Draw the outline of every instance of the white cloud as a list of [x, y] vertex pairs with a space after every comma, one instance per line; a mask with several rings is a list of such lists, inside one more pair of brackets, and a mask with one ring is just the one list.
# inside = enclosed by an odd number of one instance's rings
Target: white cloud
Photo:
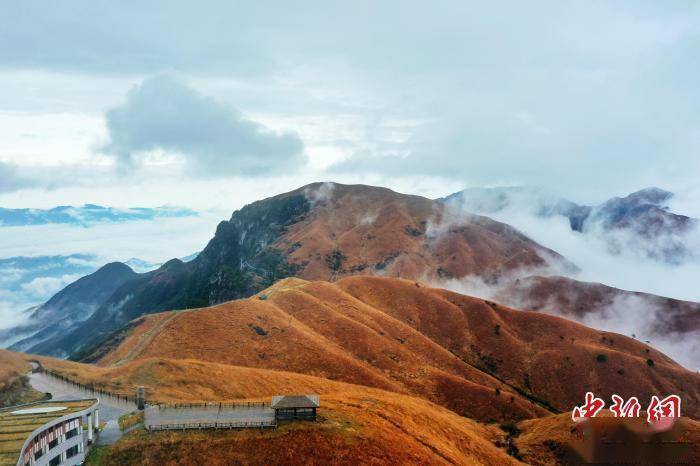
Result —
[[187, 171], [197, 175], [218, 177], [229, 175], [259, 176], [301, 170], [306, 162], [301, 141], [295, 132], [278, 133], [240, 115], [235, 108], [203, 95], [179, 80], [167, 75], [159, 75], [148, 79], [130, 90], [123, 105], [110, 109], [106, 114], [108, 140], [99, 150], [104, 153], [115, 157], [121, 168], [133, 168], [143, 162], [145, 156], [158, 154], [160, 158], [173, 154], [184, 158]]
[[28, 293], [31, 297], [33, 299], [40, 301], [46, 300], [69, 284], [82, 277], [82, 274], [72, 274], [59, 277], [39, 277], [35, 278], [29, 282], [21, 285], [22, 290]]
[[0, 295], [0, 330], [11, 328], [26, 322], [28, 317], [26, 314], [19, 312], [14, 301], [4, 301]]
[[201, 250], [213, 235], [219, 221], [229, 218], [230, 214], [206, 212], [196, 217], [178, 218], [161, 218], [151, 221], [127, 222], [112, 224], [100, 224], [87, 228], [64, 225], [45, 225], [26, 227], [8, 227], [0, 228], [0, 257], [84, 254], [94, 254], [98, 262], [123, 261], [134, 257], [153, 262], [163, 262], [174, 257], [179, 257]]
[[641, 341], [646, 341], [690, 370], [700, 370], [700, 331], [682, 333], [671, 333], [660, 335], [654, 328], [664, 321], [665, 309], [654, 304], [643, 297], [636, 295], [620, 295], [608, 306], [599, 313], [585, 315], [581, 322], [590, 327], [618, 333], [628, 336], [633, 335]]

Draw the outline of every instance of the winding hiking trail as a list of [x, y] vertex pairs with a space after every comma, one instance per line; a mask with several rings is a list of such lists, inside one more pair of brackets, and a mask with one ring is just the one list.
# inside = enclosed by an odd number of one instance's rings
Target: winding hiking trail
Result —
[[164, 326], [177, 316], [184, 312], [188, 312], [188, 310], [184, 310], [173, 313], [160, 321], [150, 329], [140, 336], [139, 340], [135, 346], [131, 349], [125, 357], [119, 360], [114, 363], [115, 366], [127, 363], [133, 360], [136, 356], [142, 352], [151, 341], [155, 335], [157, 335]]

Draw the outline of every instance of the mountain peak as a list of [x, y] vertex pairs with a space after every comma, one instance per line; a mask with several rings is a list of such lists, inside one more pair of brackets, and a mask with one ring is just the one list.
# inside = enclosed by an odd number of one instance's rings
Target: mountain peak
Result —
[[134, 273], [134, 271], [126, 264], [122, 262], [115, 261], [115, 262], [108, 263], [98, 269], [95, 273], [116, 272]]
[[648, 187], [632, 193], [625, 198], [637, 202], [642, 202], [659, 206], [658, 205], [670, 199], [675, 195], [671, 192], [655, 187]]

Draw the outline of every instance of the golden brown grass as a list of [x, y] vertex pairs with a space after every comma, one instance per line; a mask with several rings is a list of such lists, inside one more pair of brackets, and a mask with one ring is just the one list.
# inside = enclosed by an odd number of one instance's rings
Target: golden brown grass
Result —
[[[333, 284], [325, 282], [282, 281], [266, 293], [267, 299], [250, 298], [203, 309], [147, 317], [120, 346], [100, 362], [104, 365], [131, 359], [185, 359], [294, 372], [420, 396], [473, 419], [501, 421], [523, 419], [550, 414], [543, 406], [565, 411], [580, 403], [588, 389], [607, 399], [612, 393], [649, 399], [652, 395], [681, 394], [687, 415], [699, 417], [700, 377], [681, 367], [662, 354], [633, 339], [591, 329], [561, 318], [516, 310], [444, 290], [430, 288], [411, 281], [376, 277], [350, 277]], [[607, 356], [605, 363], [595, 360], [600, 353]], [[654, 359], [654, 367], [647, 366], [646, 359]]]
[[[321, 423], [294, 423], [273, 431], [132, 434], [101, 455], [106, 464], [296, 464], [300, 463], [421, 464], [509, 464], [517, 461], [506, 453], [507, 435], [494, 424], [474, 422], [524, 420], [512, 440], [527, 464], [556, 464], [571, 433], [569, 413], [551, 417], [543, 406], [567, 411], [581, 402], [587, 389], [606, 399], [613, 392], [646, 400], [652, 395], [681, 394], [684, 415], [699, 416], [700, 377], [680, 367], [664, 355], [635, 340], [607, 332], [599, 332], [560, 318], [517, 310], [406, 280], [372, 277], [349, 277], [334, 283], [284, 280], [258, 296], [210, 308], [142, 317], [130, 331], [130, 335], [100, 361], [98, 366], [38, 357], [44, 366], [79, 381], [131, 396], [138, 385], [146, 386], [148, 398], [159, 401], [222, 401], [240, 399], [267, 399], [274, 394], [314, 392], [322, 395]], [[698, 422], [683, 420], [693, 439]], [[603, 363], [597, 360], [598, 353], [607, 355]], [[645, 364], [648, 357], [655, 361], [653, 368]]]
[[146, 465], [167, 464], [435, 464], [470, 464], [505, 465], [518, 463], [493, 443], [503, 438], [503, 433], [495, 427], [481, 425], [420, 399], [358, 387], [347, 394], [329, 395], [323, 397], [320, 423], [303, 422], [284, 424], [272, 431], [254, 431], [165, 433], [153, 434], [136, 433], [126, 437], [112, 448], [102, 459], [104, 464], [141, 464]]
[[[531, 465], [544, 466], [561, 464], [581, 455], [593, 454], [592, 446], [594, 439], [613, 441], [612, 435], [624, 424], [630, 427], [633, 431], [648, 432], [643, 419], [614, 418], [609, 411], [603, 410], [600, 415], [589, 422], [589, 427], [585, 428], [586, 434], [583, 438], [579, 438], [569, 413], [537, 419], [522, 421], [517, 426], [520, 431], [513, 441], [523, 461]], [[678, 464], [700, 464], [700, 422], [681, 417], [672, 438], [654, 438], [650, 433], [642, 434], [638, 440], [637, 448], [644, 448], [645, 443], [653, 445], [655, 441], [668, 441], [667, 445], [674, 445], [674, 442], [684, 442], [682, 453], [688, 455]], [[627, 446], [631, 449], [627, 461], [636, 465], [634, 440], [629, 440]], [[643, 459], [653, 463], [652, 457]], [[597, 462], [605, 459], [597, 457]], [[655, 434], [663, 436], [667, 434]]]
[[27, 379], [25, 375], [31, 368], [30, 363], [20, 354], [4, 350], [0, 350], [0, 407], [27, 403], [40, 400], [45, 398], [45, 394], [38, 392], [29, 386]]
[[308, 375], [272, 370], [250, 368], [192, 360], [173, 360], [153, 358], [107, 368], [44, 357], [38, 357], [45, 367], [83, 384], [91, 384], [114, 393], [133, 396], [137, 386], [145, 386], [148, 399], [163, 402], [187, 401], [191, 402], [208, 401], [227, 401], [245, 398], [267, 398], [282, 393], [316, 393], [325, 394], [347, 390], [351, 385]]
[[120, 430], [124, 431], [130, 427], [144, 422], [144, 412], [140, 411], [135, 412], [127, 413], [119, 417], [118, 422]]
[[27, 373], [31, 368], [30, 363], [20, 354], [1, 349], [0, 350], [0, 390], [2, 390], [11, 384], [17, 378]]
[[84, 383], [93, 383], [103, 388], [131, 394], [137, 385], [145, 385], [149, 396], [161, 401], [218, 401], [245, 398], [268, 399], [272, 394], [313, 392], [321, 394], [321, 423], [285, 423], [275, 431], [256, 431], [145, 434], [129, 435], [100, 457], [104, 464], [259, 464], [299, 464], [303, 463], [336, 464], [352, 462], [364, 464], [515, 464], [501, 446], [505, 434], [494, 425], [482, 425], [422, 399], [372, 388], [287, 372], [231, 366], [200, 361], [147, 359], [107, 368], [41, 357], [40, 361], [44, 366]]
[[[468, 275], [491, 276], [500, 271], [526, 266], [542, 266], [547, 262], [542, 258], [556, 255], [506, 225], [481, 216], [472, 215], [467, 223], [463, 215], [454, 211], [442, 203], [422, 197], [397, 193], [385, 188], [357, 185], [349, 186], [336, 183], [328, 198], [316, 204], [306, 218], [290, 226], [272, 246], [282, 251], [288, 251], [288, 260], [302, 266], [300, 277], [310, 280], [331, 280], [356, 273], [383, 274], [390, 276], [438, 278], [438, 270], [455, 277]], [[346, 258], [337, 270], [329, 266], [328, 256], [339, 250]], [[435, 225], [444, 224], [445, 228], [437, 235], [426, 235], [428, 221]]]

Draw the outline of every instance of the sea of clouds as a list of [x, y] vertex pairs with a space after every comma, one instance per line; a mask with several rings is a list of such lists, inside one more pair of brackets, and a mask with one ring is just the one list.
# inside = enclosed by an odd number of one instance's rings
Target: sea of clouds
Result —
[[0, 227], [0, 329], [13, 327], [24, 322], [28, 316], [27, 309], [43, 303], [67, 285], [107, 263], [115, 261], [130, 262], [139, 273], [175, 257], [183, 257], [202, 250], [214, 234], [217, 224], [229, 216], [231, 212], [207, 211], [191, 217], [156, 218], [152, 220], [94, 224], [87, 227], [83, 226], [53, 224], [15, 227]]
[[[579, 270], [556, 267], [551, 269], [517, 270], [502, 278], [498, 284], [487, 283], [479, 277], [471, 276], [445, 282], [441, 285], [459, 292], [490, 299], [498, 295], [509, 281], [528, 275], [561, 275], [582, 281], [596, 282], [624, 290], [636, 291], [683, 300], [700, 302], [700, 262], [697, 255], [700, 250], [700, 228], [693, 229], [681, 238], [692, 257], [678, 265], [651, 258], [637, 247], [637, 239], [627, 232], [606, 232], [596, 229], [579, 232], [571, 230], [568, 218], [561, 216], [546, 217], [537, 214], [537, 209], [533, 209], [533, 198], [526, 196], [516, 197], [507, 206], [496, 212], [487, 212], [488, 217], [511, 225], [538, 243], [559, 253], [577, 266]], [[618, 299], [604, 309], [589, 314], [578, 321], [590, 327], [636, 337], [650, 344], [691, 370], [700, 370], [700, 332], [659, 335], [653, 329], [654, 323], [662, 319], [665, 311], [658, 304], [637, 296], [626, 296]], [[675, 197], [671, 204], [671, 211], [696, 217], [699, 203], [692, 201], [700, 191], [688, 191]], [[611, 241], [628, 247], [615, 250], [610, 248]], [[468, 215], [453, 215], [455, 220], [467, 221]], [[509, 302], [510, 305], [528, 308], [528, 303]], [[663, 236], [655, 239], [660, 243], [669, 239]]]

